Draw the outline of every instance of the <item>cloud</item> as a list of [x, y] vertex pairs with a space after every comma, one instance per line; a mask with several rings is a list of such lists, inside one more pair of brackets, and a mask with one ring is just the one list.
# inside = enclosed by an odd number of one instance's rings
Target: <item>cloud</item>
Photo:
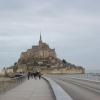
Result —
[[[43, 36], [43, 40], [49, 43], [51, 48], [56, 48], [57, 53], [59, 57], [64, 58], [73, 63], [80, 65], [86, 66], [86, 68], [94, 68], [91, 66], [95, 65], [96, 66], [100, 66], [99, 62], [100, 54], [99, 52], [100, 50], [99, 46], [100, 42], [99, 37], [100, 39], [100, 27], [99, 29], [100, 23], [100, 7], [99, 5], [100, 1], [98, 0], [83, 0], [85, 1], [77, 0], [0, 0], [0, 56], [3, 58], [0, 58], [0, 66], [4, 66], [4, 64], [9, 65], [16, 61], [18, 59], [21, 52], [26, 50], [38, 42], [39, 36], [40, 31], [41, 31]], [[6, 57], [7, 58], [5, 62], [3, 61]], [[12, 60], [7, 59], [10, 57]]]

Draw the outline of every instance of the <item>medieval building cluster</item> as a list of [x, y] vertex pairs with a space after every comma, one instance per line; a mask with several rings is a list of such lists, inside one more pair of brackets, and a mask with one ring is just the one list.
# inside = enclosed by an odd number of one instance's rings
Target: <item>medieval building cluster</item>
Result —
[[52, 49], [48, 47], [50, 46], [46, 43], [42, 42], [42, 38], [40, 34], [40, 37], [39, 44], [34, 46], [32, 46], [32, 48], [27, 50], [26, 52], [22, 52], [20, 59], [24, 60], [28, 60], [30, 57], [42, 59], [47, 59], [51, 57], [56, 58], [56, 54], [55, 49]]
[[15, 65], [16, 66], [15, 69], [17, 66], [17, 71], [20, 71], [18, 72], [23, 71], [21, 72], [25, 71], [23, 72], [30, 70], [30, 71], [34, 70], [38, 70], [42, 72], [43, 73], [84, 73], [84, 69], [81, 67], [73, 65], [75, 66], [71, 65], [73, 64], [67, 63], [65, 64], [62, 60], [58, 58], [56, 54], [55, 49], [51, 49], [48, 44], [43, 42], [42, 39], [41, 35], [40, 33], [40, 38], [38, 44], [39, 45], [32, 46], [32, 48], [27, 50], [26, 52], [22, 52], [18, 61]]
[[44, 74], [56, 74], [54, 73], [59, 74], [60, 72], [60, 74], [64, 73], [71, 74], [77, 73], [81, 74], [85, 73], [85, 69], [83, 67], [74, 65], [75, 64], [72, 64], [63, 59], [62, 61], [59, 57], [58, 59], [55, 49], [51, 49], [48, 44], [43, 42], [42, 39], [41, 35], [40, 34], [40, 38], [38, 44], [39, 45], [32, 46], [32, 48], [27, 50], [26, 52], [22, 52], [20, 56], [20, 57], [16, 63], [14, 63], [14, 65], [9, 67], [5, 69], [3, 69], [2, 74], [3, 75], [11, 76], [11, 77], [17, 73], [26, 73], [32, 71], [32, 72], [35, 71], [35, 72], [39, 71]]

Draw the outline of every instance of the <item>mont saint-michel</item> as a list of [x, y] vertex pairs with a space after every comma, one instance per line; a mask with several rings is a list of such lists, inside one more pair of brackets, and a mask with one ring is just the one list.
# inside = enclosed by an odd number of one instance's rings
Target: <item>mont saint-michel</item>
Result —
[[41, 73], [46, 73], [44, 74], [49, 73], [84, 73], [84, 71], [85, 71], [83, 67], [79, 66], [77, 66], [68, 62], [64, 59], [61, 60], [61, 59], [57, 57], [56, 50], [49, 47], [49, 45], [47, 43], [43, 42], [41, 34], [40, 33], [40, 38], [38, 44], [33, 46], [31, 47], [33, 48], [31, 48], [26, 51], [21, 53], [20, 57], [16, 63], [14, 64], [13, 69], [15, 71], [20, 72], [35, 71], [41, 71]]

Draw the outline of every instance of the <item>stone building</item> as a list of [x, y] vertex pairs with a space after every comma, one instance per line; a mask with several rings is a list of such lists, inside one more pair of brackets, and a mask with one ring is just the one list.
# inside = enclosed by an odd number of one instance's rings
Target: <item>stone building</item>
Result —
[[81, 67], [80, 69], [78, 66], [73, 66], [72, 64], [68, 63], [65, 65], [62, 60], [58, 58], [56, 54], [55, 49], [51, 49], [48, 44], [43, 42], [42, 39], [41, 35], [40, 33], [40, 38], [38, 44], [39, 45], [31, 46], [33, 47], [29, 49], [25, 52], [22, 52], [19, 59], [17, 63], [18, 71], [26, 71], [36, 69], [41, 70], [41, 72], [46, 73], [82, 73], [84, 72], [84, 68]]
[[46, 59], [50, 57], [56, 58], [56, 54], [55, 49], [51, 49], [48, 44], [43, 42], [42, 39], [41, 35], [40, 34], [40, 39], [38, 45], [32, 46], [32, 48], [27, 50], [26, 52], [22, 52], [21, 56], [20, 57], [21, 60], [25, 60], [26, 61], [31, 57], [35, 58]]

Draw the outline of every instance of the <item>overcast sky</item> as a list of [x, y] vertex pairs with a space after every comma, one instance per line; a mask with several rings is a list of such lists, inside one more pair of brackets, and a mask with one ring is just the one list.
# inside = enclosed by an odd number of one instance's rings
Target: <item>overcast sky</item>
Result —
[[21, 51], [25, 51], [33, 45], [37, 44], [39, 39], [40, 31], [42, 32], [42, 36], [43, 40], [49, 44], [51, 48], [55, 48], [57, 53], [58, 57], [63, 58], [70, 62], [74, 64], [83, 66], [87, 69], [100, 69], [100, 0], [0, 0], [0, 66], [1, 68], [13, 65], [13, 63], [17, 61], [20, 56]]

